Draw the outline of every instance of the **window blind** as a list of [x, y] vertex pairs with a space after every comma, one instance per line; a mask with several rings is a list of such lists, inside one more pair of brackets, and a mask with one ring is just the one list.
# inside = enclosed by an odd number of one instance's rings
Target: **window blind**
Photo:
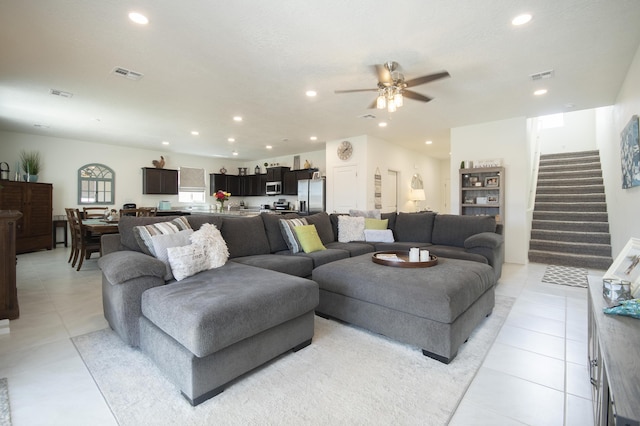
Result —
[[180, 167], [179, 172], [179, 191], [186, 192], [198, 192], [206, 190], [205, 183], [205, 169], [184, 167]]

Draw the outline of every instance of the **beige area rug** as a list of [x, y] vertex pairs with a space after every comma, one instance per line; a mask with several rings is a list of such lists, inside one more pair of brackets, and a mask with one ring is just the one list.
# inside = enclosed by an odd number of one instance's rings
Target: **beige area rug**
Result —
[[12, 422], [11, 421], [10, 407], [8, 389], [8, 383], [7, 378], [0, 378], [0, 426], [11, 426]]
[[107, 329], [74, 338], [74, 343], [120, 425], [319, 425], [347, 424], [351, 425], [400, 424], [443, 425], [448, 422], [495, 339], [514, 302], [513, 298], [497, 296], [494, 312], [477, 327], [467, 343], [462, 345], [456, 358], [448, 366], [423, 356], [420, 349], [397, 343], [384, 337], [339, 322], [316, 317], [314, 343], [298, 352], [286, 354], [235, 381], [222, 393], [196, 407], [190, 406], [180, 393], [140, 351], [127, 347], [112, 330]]

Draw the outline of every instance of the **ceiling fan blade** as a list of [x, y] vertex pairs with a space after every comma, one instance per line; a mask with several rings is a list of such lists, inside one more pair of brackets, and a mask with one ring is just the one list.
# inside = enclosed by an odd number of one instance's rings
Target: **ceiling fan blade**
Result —
[[379, 83], [381, 83], [385, 85], [390, 85], [394, 82], [393, 81], [391, 74], [387, 68], [382, 64], [378, 64], [373, 66], [377, 74]]
[[405, 90], [401, 93], [404, 97], [419, 101], [426, 102], [428, 102], [432, 100], [432, 98], [426, 96], [409, 90]]
[[377, 97], [368, 107], [368, 109], [376, 109], [377, 107]]
[[442, 72], [436, 73], [420, 77], [405, 81], [408, 87], [411, 87], [423, 84], [451, 76], [446, 70]]
[[355, 89], [351, 90], [336, 90], [333, 92], [337, 94], [340, 93], [346, 93], [361, 92], [374, 91], [378, 91], [378, 89]]

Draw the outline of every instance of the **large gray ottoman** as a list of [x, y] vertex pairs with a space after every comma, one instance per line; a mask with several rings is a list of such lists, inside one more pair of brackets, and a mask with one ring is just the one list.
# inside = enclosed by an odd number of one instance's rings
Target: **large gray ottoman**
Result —
[[314, 310], [318, 302], [318, 287], [314, 281], [228, 261], [223, 267], [199, 273], [182, 281], [149, 289], [142, 296], [142, 315], [140, 319], [140, 347], [181, 390], [183, 395], [193, 406], [220, 393], [229, 382], [289, 350], [297, 350], [311, 343], [314, 332]]
[[425, 268], [403, 268], [381, 265], [371, 262], [372, 254], [365, 254], [318, 267], [313, 272], [313, 279], [320, 286], [320, 298], [316, 313], [323, 316], [341, 320], [389, 337], [395, 340], [422, 348], [424, 354], [447, 364], [456, 356], [459, 346], [467, 340], [470, 334], [483, 318], [491, 314], [495, 301], [494, 288], [497, 281], [492, 268], [488, 265], [476, 262], [455, 259], [439, 258], [436, 266]]

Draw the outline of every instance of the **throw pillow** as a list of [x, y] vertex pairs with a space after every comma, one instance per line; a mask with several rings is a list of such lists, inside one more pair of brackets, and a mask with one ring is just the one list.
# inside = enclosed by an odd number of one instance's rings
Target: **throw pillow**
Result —
[[171, 247], [167, 249], [168, 257], [171, 266], [172, 272], [176, 280], [180, 281], [199, 272], [209, 269], [210, 262], [204, 248], [202, 245], [190, 244], [190, 245], [179, 247]]
[[327, 250], [322, 243], [317, 231], [315, 225], [303, 225], [294, 227], [294, 230], [300, 242], [302, 249], [305, 253], [311, 253], [316, 251]]
[[308, 225], [308, 224], [305, 218], [295, 218], [293, 219], [280, 219], [280, 225], [283, 236], [285, 240], [290, 251], [295, 254], [302, 250], [301, 246], [296, 234], [293, 230], [296, 226]]
[[392, 230], [388, 229], [381, 230], [377, 229], [365, 229], [364, 233], [365, 237], [365, 241], [370, 242], [394, 242], [394, 239]]
[[384, 230], [388, 228], [388, 219], [381, 219], [365, 218], [365, 229], [380, 230]]
[[166, 265], [166, 273], [164, 279], [169, 280], [174, 279], [168, 257], [167, 249], [171, 247], [176, 247], [185, 246], [190, 244], [189, 237], [195, 232], [191, 229], [187, 229], [176, 233], [155, 235], [151, 236], [152, 243], [156, 257]]
[[364, 241], [365, 217], [339, 216], [338, 219], [338, 242]]
[[229, 251], [226, 243], [217, 227], [212, 224], [204, 223], [199, 230], [195, 232], [191, 235], [190, 240], [194, 245], [200, 245], [204, 247], [209, 263], [208, 269], [216, 268], [224, 265], [227, 261], [229, 257]]
[[141, 249], [145, 254], [157, 257], [154, 251], [153, 245], [151, 238], [153, 235], [168, 234], [176, 233], [183, 230], [192, 229], [185, 217], [182, 216], [170, 221], [164, 222], [160, 222], [143, 226], [137, 226], [133, 228], [134, 235]]
[[368, 218], [381, 219], [381, 212], [379, 209], [369, 210], [356, 210], [352, 209], [350, 210], [349, 211], [349, 215], [355, 217], [363, 217]]

